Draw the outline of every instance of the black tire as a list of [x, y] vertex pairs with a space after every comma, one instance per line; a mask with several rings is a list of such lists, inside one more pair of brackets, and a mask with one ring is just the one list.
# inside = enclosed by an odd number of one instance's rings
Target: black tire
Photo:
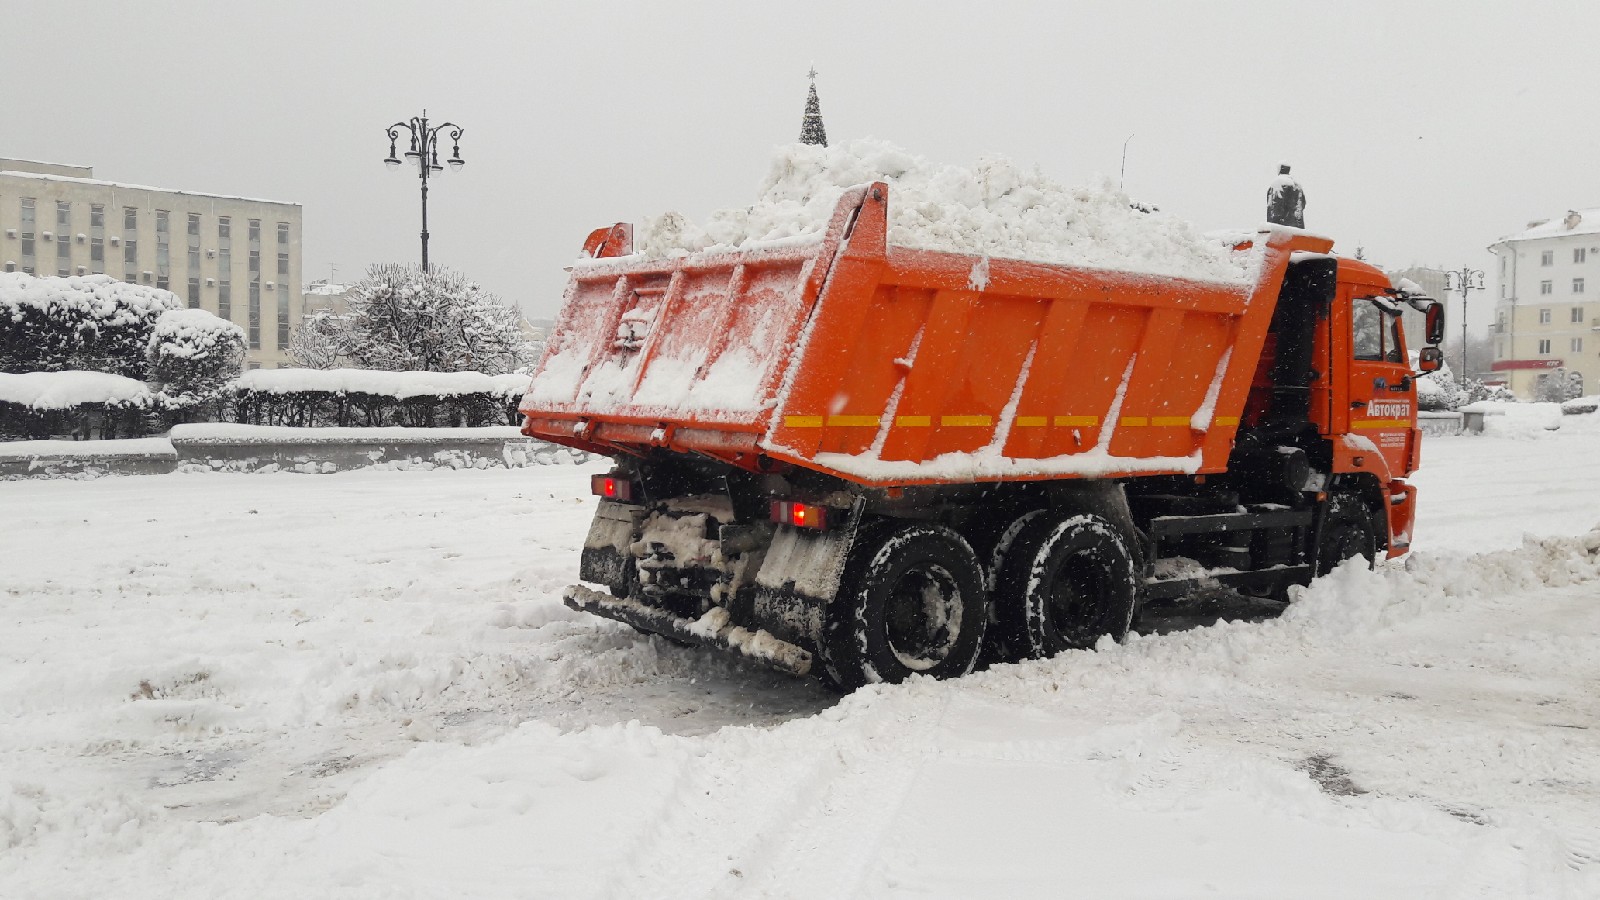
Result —
[[829, 606], [819, 649], [827, 680], [845, 692], [870, 683], [896, 683], [917, 674], [938, 678], [958, 677], [971, 671], [977, 661], [988, 622], [982, 569], [971, 546], [956, 532], [933, 523], [865, 528], [857, 538], [837, 596]]
[[1376, 527], [1371, 512], [1358, 496], [1346, 493], [1336, 493], [1330, 496], [1316, 547], [1315, 575], [1319, 577], [1326, 574], [1348, 559], [1358, 555], [1366, 558], [1369, 568], [1375, 564], [1377, 549]]
[[1001, 563], [992, 598], [996, 628], [994, 643], [1005, 660], [1048, 658], [1067, 649], [1090, 649], [1104, 635], [1120, 641], [1125, 638], [1135, 610], [1137, 585], [1133, 556], [1119, 530], [1108, 520], [1093, 514], [1067, 515], [1053, 514], [1034, 518], [1023, 526]]

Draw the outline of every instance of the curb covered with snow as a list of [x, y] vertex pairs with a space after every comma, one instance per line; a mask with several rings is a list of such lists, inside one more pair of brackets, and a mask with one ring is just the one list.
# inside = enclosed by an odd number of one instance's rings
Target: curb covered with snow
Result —
[[514, 426], [471, 428], [302, 428], [202, 423], [175, 426], [168, 437], [99, 441], [27, 441], [0, 443], [0, 479], [39, 477], [94, 477], [110, 474], [146, 474], [218, 471], [267, 473], [285, 470], [313, 475], [367, 468], [404, 470], [514, 468], [582, 463], [589, 455], [526, 437]]

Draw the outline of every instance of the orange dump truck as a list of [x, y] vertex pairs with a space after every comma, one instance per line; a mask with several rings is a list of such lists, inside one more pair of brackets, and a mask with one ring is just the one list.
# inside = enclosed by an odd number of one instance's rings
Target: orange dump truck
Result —
[[[1171, 599], [1204, 585], [1277, 595], [1350, 557], [1404, 554], [1413, 528], [1419, 443], [1415, 386], [1399, 318], [1402, 303], [1425, 310], [1430, 346], [1443, 336], [1439, 304], [1396, 288], [1372, 265], [1330, 254], [1333, 242], [1292, 228], [1268, 228], [1238, 242], [1257, 275], [1244, 284], [1203, 281], [904, 248], [887, 244], [889, 186], [879, 183], [846, 191], [821, 239], [656, 260], [634, 255], [628, 225], [595, 231], [573, 269], [564, 308], [522, 407], [525, 434], [614, 458], [614, 470], [592, 480], [600, 501], [581, 556], [580, 584], [567, 589], [567, 605], [689, 643], [719, 647], [796, 674], [815, 674], [842, 688], [917, 675], [959, 676], [979, 662], [1041, 657], [1125, 635], [1139, 603]], [[1433, 345], [1420, 352], [1423, 369], [1438, 366]]]

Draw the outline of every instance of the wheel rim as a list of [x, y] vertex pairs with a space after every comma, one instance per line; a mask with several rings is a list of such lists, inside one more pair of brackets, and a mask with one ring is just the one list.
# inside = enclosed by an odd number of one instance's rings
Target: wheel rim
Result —
[[1069, 645], [1084, 646], [1105, 632], [1101, 629], [1105, 594], [1101, 567], [1087, 554], [1080, 553], [1069, 557], [1063, 561], [1050, 583], [1046, 598], [1047, 616], [1056, 633]]
[[1364, 546], [1365, 537], [1360, 528], [1347, 524], [1338, 530], [1334, 537], [1333, 546], [1333, 557], [1330, 561], [1330, 568], [1357, 556], [1366, 557], [1367, 552]]
[[955, 577], [943, 567], [934, 563], [910, 569], [903, 573], [888, 595], [885, 612], [885, 632], [889, 648], [899, 662], [911, 671], [925, 671], [936, 666], [948, 657], [962, 626], [963, 609], [961, 592]]

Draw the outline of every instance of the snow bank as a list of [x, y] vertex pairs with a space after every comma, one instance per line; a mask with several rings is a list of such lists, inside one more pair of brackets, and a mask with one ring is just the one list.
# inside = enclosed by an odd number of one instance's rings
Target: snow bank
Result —
[[139, 459], [152, 458], [175, 458], [176, 454], [170, 441], [163, 437], [76, 441], [68, 440], [32, 440], [0, 442], [0, 460], [69, 459], [105, 460], [127, 458]]
[[478, 393], [487, 393], [510, 397], [519, 396], [528, 388], [529, 376], [520, 374], [488, 375], [478, 372], [449, 372], [386, 371], [357, 369], [261, 369], [243, 373], [234, 383], [234, 389], [279, 394], [312, 391], [335, 393], [363, 393], [402, 399], [419, 396], [454, 396]]
[[654, 257], [819, 239], [840, 196], [847, 188], [881, 180], [891, 184], [888, 243], [898, 246], [1228, 282], [1245, 282], [1254, 277], [1254, 268], [1233, 254], [1228, 243], [1199, 234], [1189, 223], [1168, 214], [1141, 212], [1108, 180], [1097, 187], [1068, 187], [1000, 156], [982, 157], [972, 169], [937, 163], [883, 141], [859, 140], [832, 147], [789, 145], [777, 149], [755, 203], [745, 208], [717, 210], [700, 226], [672, 211], [647, 221], [640, 230], [638, 253]]
[[85, 404], [100, 404], [142, 406], [149, 405], [153, 398], [145, 384], [134, 379], [109, 373], [84, 371], [12, 373], [0, 373], [0, 402], [13, 403], [37, 409], [65, 409]]

